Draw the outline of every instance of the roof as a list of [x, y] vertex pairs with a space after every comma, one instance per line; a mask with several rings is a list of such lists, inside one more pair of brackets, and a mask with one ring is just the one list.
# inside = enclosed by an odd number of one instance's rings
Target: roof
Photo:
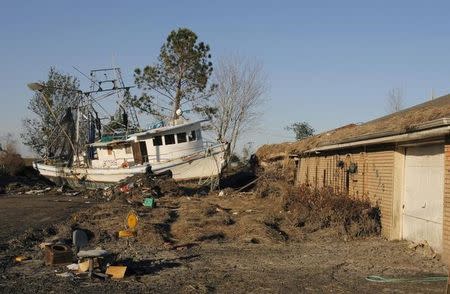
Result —
[[110, 140], [112, 141], [107, 141], [105, 142], [99, 141], [89, 144], [89, 146], [96, 147], [114, 146], [115, 146], [127, 143], [129, 144], [130, 143], [124, 140]]
[[190, 121], [184, 121], [183, 123], [171, 126], [166, 126], [158, 128], [151, 129], [143, 132], [131, 134], [128, 136], [131, 137], [127, 140], [134, 140], [134, 137], [139, 137], [143, 136], [156, 134], [168, 132], [178, 129], [183, 128], [207, 121], [209, 121], [205, 119], [205, 120], [194, 121], [188, 122]]
[[285, 143], [262, 146], [257, 152], [258, 158], [271, 157], [281, 153], [300, 153], [314, 148], [344, 143], [355, 142], [365, 140], [415, 132], [423, 129], [427, 127], [432, 128], [450, 121], [444, 119], [450, 116], [450, 94], [449, 94], [403, 110], [398, 112], [375, 119], [362, 124], [351, 124], [332, 130], [292, 143]]
[[124, 135], [116, 136], [117, 137], [111, 136], [105, 136], [99, 141], [89, 144], [91, 146], [95, 147], [99, 147], [119, 145], [135, 141], [139, 137], [148, 135], [161, 134], [189, 126], [202, 123], [209, 120], [205, 119], [204, 120], [192, 121], [193, 122], [188, 121], [184, 121], [183, 123], [175, 125], [156, 128], [148, 130], [138, 133], [129, 134], [127, 139], [125, 139]]

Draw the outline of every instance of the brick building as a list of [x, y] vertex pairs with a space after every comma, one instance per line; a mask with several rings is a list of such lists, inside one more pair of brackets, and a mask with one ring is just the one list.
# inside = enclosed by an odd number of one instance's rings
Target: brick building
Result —
[[450, 260], [450, 94], [384, 117], [361, 124], [352, 124], [299, 141], [290, 146], [290, 156], [296, 160], [296, 184], [305, 184], [319, 188], [324, 186], [331, 187], [337, 192], [347, 193], [355, 197], [369, 197], [371, 201], [379, 205], [381, 212], [382, 234], [390, 239], [405, 239], [418, 242], [427, 241], [433, 249], [442, 254], [448, 264]]

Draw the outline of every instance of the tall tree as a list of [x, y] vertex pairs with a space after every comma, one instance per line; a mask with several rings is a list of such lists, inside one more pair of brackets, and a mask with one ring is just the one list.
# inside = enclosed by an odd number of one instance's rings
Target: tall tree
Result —
[[[59, 72], [53, 67], [51, 67], [46, 81], [40, 81], [44, 86], [42, 93], [34, 93], [29, 102], [28, 107], [33, 116], [23, 119], [23, 130], [21, 137], [24, 144], [28, 146], [39, 156], [63, 155], [68, 153], [69, 144], [58, 125], [62, 126], [72, 133], [73, 129], [71, 109], [77, 105], [81, 96], [75, 90], [79, 90], [79, 83], [78, 79], [70, 75]], [[47, 99], [48, 105], [47, 104], [44, 99]]]
[[265, 75], [262, 64], [239, 56], [229, 56], [219, 60], [218, 66], [215, 71], [214, 76], [214, 82], [217, 86], [211, 105], [209, 115], [211, 119], [213, 128], [219, 140], [230, 142], [230, 154], [234, 152], [238, 140], [245, 132], [252, 128], [260, 115], [260, 107], [264, 101], [264, 96], [268, 88], [266, 75]]
[[314, 135], [315, 130], [311, 127], [309, 123], [305, 122], [297, 122], [290, 125], [285, 128], [287, 130], [293, 131], [295, 136], [296, 140], [300, 140], [311, 136]]
[[198, 38], [196, 34], [187, 28], [180, 28], [171, 32], [167, 38], [166, 42], [162, 45], [157, 63], [153, 65], [148, 65], [142, 69], [136, 68], [134, 74], [135, 82], [142, 91], [140, 96], [131, 97], [131, 103], [142, 111], [158, 116], [164, 116], [165, 111], [170, 111], [172, 119], [177, 119], [179, 115], [177, 111], [183, 104], [188, 103], [193, 110], [200, 112], [205, 110], [204, 101], [210, 97], [212, 88], [208, 84], [208, 80], [213, 70], [209, 45], [202, 42], [198, 42]]
[[404, 107], [404, 97], [403, 92], [401, 88], [393, 88], [388, 92], [387, 99], [387, 109], [388, 113], [392, 113], [397, 112], [403, 109]]

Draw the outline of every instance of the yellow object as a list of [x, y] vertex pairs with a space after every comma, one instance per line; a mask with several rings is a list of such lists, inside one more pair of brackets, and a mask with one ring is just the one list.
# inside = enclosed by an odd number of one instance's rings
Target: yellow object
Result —
[[118, 236], [121, 238], [124, 238], [131, 237], [135, 236], [135, 232], [134, 232], [127, 230], [122, 230], [118, 232]]
[[112, 278], [115, 279], [120, 279], [124, 278], [126, 271], [127, 267], [125, 266], [109, 266], [106, 271], [106, 274]]
[[125, 223], [126, 230], [122, 230], [118, 232], [118, 237], [121, 238], [135, 237], [136, 235], [136, 228], [138, 224], [138, 217], [136, 213], [132, 209], [128, 214], [126, 218]]
[[82, 272], [86, 272], [89, 268], [89, 260], [85, 260], [87, 261], [81, 262], [77, 265], [79, 265], [79, 271]]
[[15, 261], [17, 262], [21, 262], [29, 259], [28, 257], [22, 256], [17, 256], [16, 258], [15, 256]]
[[126, 221], [126, 226], [128, 230], [135, 231], [136, 228], [138, 224], [138, 218], [137, 214], [133, 211], [130, 211], [127, 216]]

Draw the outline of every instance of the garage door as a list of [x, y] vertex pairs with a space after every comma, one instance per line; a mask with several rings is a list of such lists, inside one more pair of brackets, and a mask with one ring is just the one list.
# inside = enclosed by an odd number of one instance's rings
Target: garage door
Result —
[[442, 252], [442, 246], [443, 203], [444, 177], [444, 146], [441, 144], [437, 145], [429, 145], [414, 147], [409, 147], [406, 149], [405, 168], [405, 190], [403, 208], [403, 238], [409, 240], [417, 242], [426, 241], [435, 251]]

